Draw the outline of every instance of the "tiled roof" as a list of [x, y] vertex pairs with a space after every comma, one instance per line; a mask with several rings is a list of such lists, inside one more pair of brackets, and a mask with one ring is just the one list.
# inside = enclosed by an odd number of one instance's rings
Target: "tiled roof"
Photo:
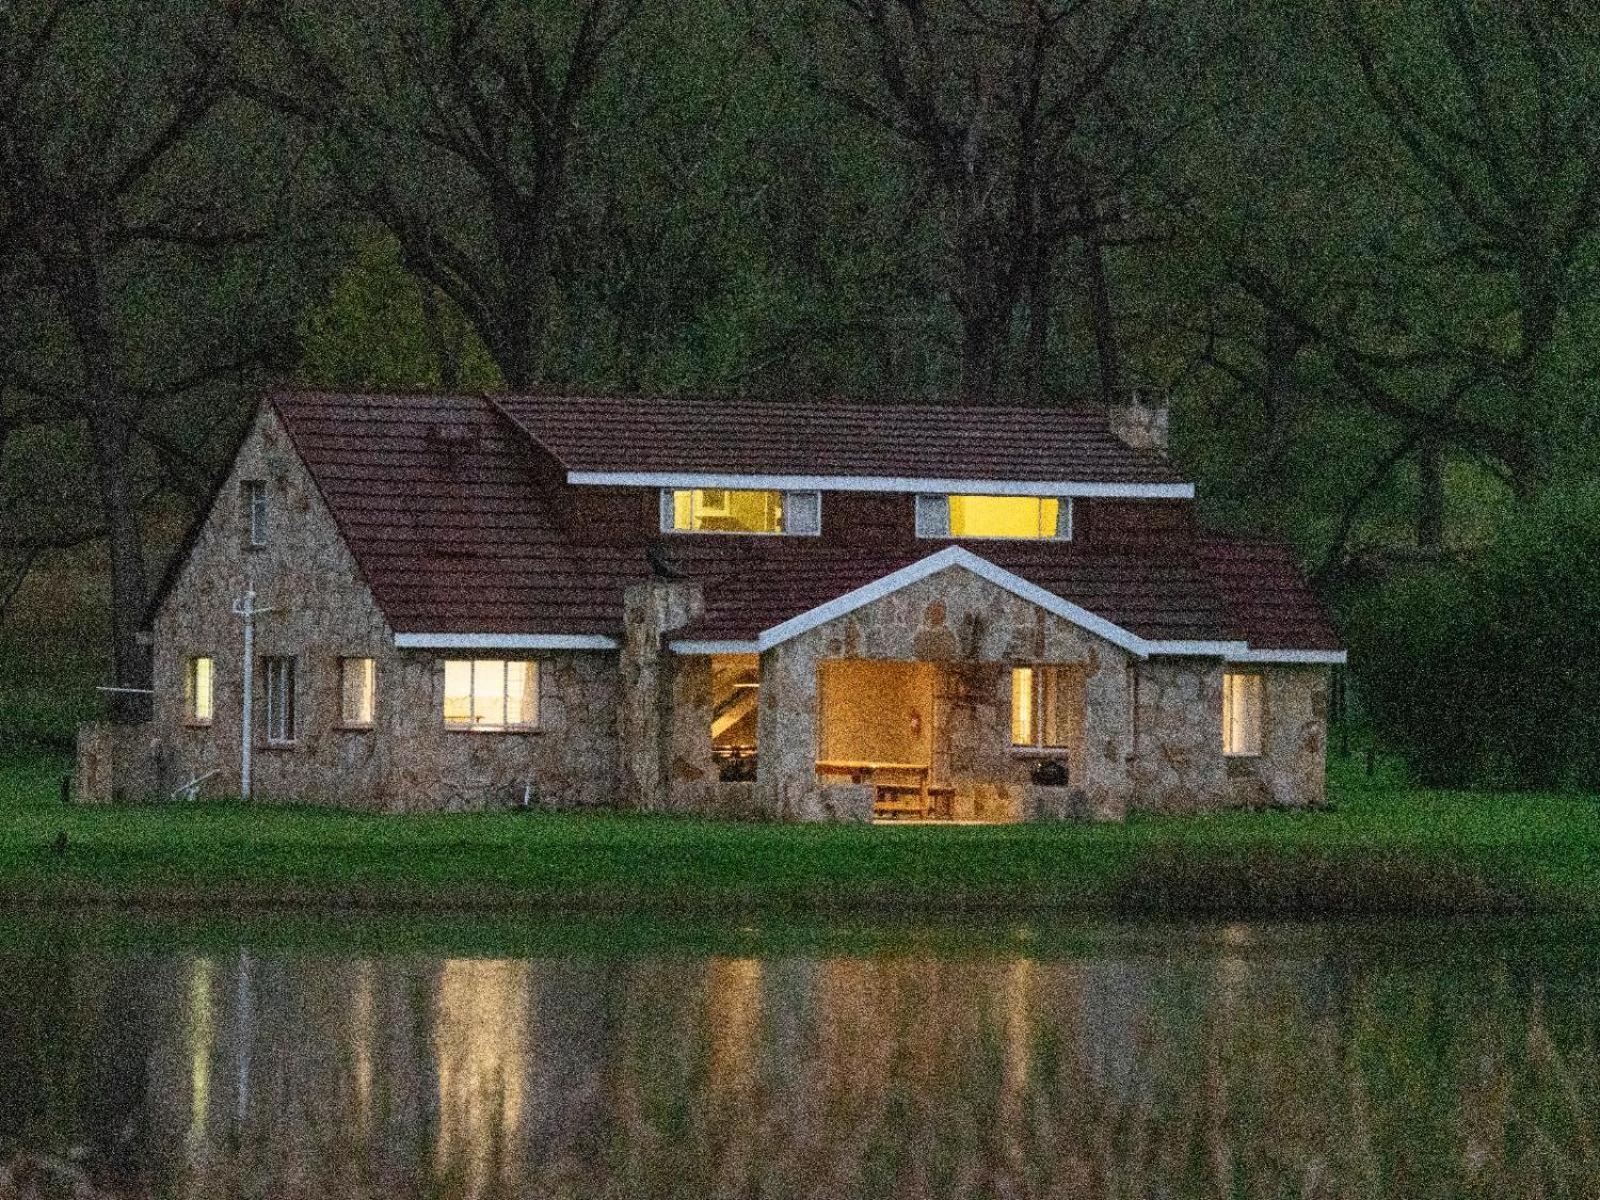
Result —
[[[1141, 555], [1081, 553], [1062, 545], [987, 542], [968, 545], [981, 558], [1146, 639], [1157, 640], [1217, 640], [1231, 637], [1229, 619], [1215, 586], [1191, 556], [1184, 554], [1159, 559]], [[944, 544], [930, 542], [898, 553], [863, 555], [838, 549], [808, 547], [746, 559], [735, 569], [724, 569], [705, 583], [705, 615], [674, 637], [689, 640], [751, 640], [759, 633], [937, 552]], [[706, 572], [710, 564], [696, 566], [686, 559], [694, 576]]]
[[[398, 633], [621, 634], [623, 588], [650, 575], [641, 542], [622, 546], [576, 538], [552, 515], [527, 436], [481, 397], [283, 393], [272, 400], [391, 626]], [[1074, 544], [972, 542], [979, 556], [1142, 637], [1165, 640], [1248, 640], [1259, 648], [1333, 649], [1338, 638], [1284, 548], [1271, 542], [1208, 537], [1197, 550], [1096, 552]], [[670, 549], [688, 575], [704, 582], [707, 613], [679, 637], [740, 641], [938, 551], [938, 542], [861, 551], [804, 538], [674, 538]]]
[[1307, 583], [1286, 544], [1263, 538], [1203, 536], [1196, 546], [1196, 559], [1214, 581], [1234, 628], [1255, 649], [1340, 650], [1340, 639], [1323, 605]]
[[295, 393], [275, 396], [274, 403], [391, 626], [398, 632], [606, 633], [620, 625], [621, 599], [607, 574], [605, 552], [591, 548], [576, 553], [553, 518], [535, 484], [527, 441], [481, 398], [414, 395], [365, 396]]
[[960, 479], [1128, 484], [1178, 484], [1184, 482], [1161, 454], [1131, 449], [1111, 433], [1103, 407], [1014, 407], [862, 404], [827, 400], [788, 401], [558, 396], [504, 396], [496, 401], [571, 472], [662, 472]]

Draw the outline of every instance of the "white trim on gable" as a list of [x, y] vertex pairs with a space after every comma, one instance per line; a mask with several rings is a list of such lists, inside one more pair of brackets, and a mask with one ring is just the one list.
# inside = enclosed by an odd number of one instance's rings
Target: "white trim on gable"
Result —
[[1228, 656], [1229, 662], [1248, 663], [1346, 665], [1348, 661], [1347, 651], [1276, 649], [1256, 649], [1246, 648]]
[[940, 493], [1121, 499], [1193, 499], [1196, 491], [1192, 484], [1131, 484], [1058, 481], [1018, 481], [834, 475], [785, 475], [685, 472], [568, 471], [566, 478], [570, 485], [686, 489], [722, 488], [737, 489], [908, 493]]
[[617, 650], [620, 646], [618, 639], [605, 635], [579, 634], [434, 633], [395, 633], [394, 644], [398, 650]]
[[[994, 564], [961, 546], [951, 546], [761, 632], [753, 645], [758, 652], [766, 650], [948, 568], [960, 567], [1102, 638], [1140, 658], [1156, 655], [1198, 655], [1224, 657], [1247, 649], [1246, 643], [1230, 641], [1154, 641], [1145, 639]], [[708, 653], [700, 647], [709, 645], [749, 647], [749, 643], [687, 641], [671, 642], [671, 648], [678, 653]]]
[[670, 647], [676, 654], [691, 655], [755, 654], [760, 652], [761, 646], [757, 640], [706, 640], [684, 639], [670, 642]]

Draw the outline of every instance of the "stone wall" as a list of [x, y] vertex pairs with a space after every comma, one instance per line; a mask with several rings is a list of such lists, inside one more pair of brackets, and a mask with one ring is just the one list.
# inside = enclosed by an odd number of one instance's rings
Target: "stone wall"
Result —
[[1143, 661], [1136, 668], [1137, 741], [1129, 764], [1133, 779], [1132, 808], [1139, 810], [1178, 813], [1216, 807], [1224, 802], [1228, 792], [1222, 748], [1222, 664], [1219, 659], [1161, 658]]
[[1130, 656], [1111, 643], [959, 567], [949, 568], [766, 651], [762, 656], [758, 804], [771, 815], [792, 820], [826, 817], [815, 769], [817, 753], [817, 664], [834, 658], [937, 662], [933, 763], [935, 777], [957, 788], [957, 815], [980, 819], [1019, 818], [1032, 760], [1011, 750], [1009, 665], [1049, 663], [1080, 665], [1086, 678], [1086, 728], [1082, 746], [1070, 754], [1073, 785], [1084, 792], [1085, 804], [1097, 810], [1127, 803], [1131, 783], [1126, 761], [1132, 746]]
[[1252, 806], [1317, 807], [1325, 802], [1326, 744], [1331, 670], [1325, 666], [1273, 665], [1262, 670], [1264, 688], [1263, 721], [1263, 753], [1260, 757], [1227, 759], [1229, 798], [1235, 804]]
[[[710, 680], [708, 660], [683, 659], [670, 653], [665, 644], [665, 635], [684, 626], [704, 609], [700, 585], [683, 581], [651, 580], [628, 588], [624, 596], [624, 643], [619, 666], [618, 722], [623, 804], [641, 811], [657, 811], [698, 796], [700, 787], [711, 781], [709, 730]], [[696, 740], [679, 731], [689, 712], [705, 712], [703, 754]], [[682, 772], [683, 792], [674, 794], [671, 782]]]
[[[292, 748], [264, 745], [262, 674], [257, 671], [253, 794], [260, 799], [302, 801], [390, 811], [494, 808], [523, 802], [575, 808], [613, 803], [617, 785], [617, 654], [604, 651], [517, 654], [540, 664], [538, 729], [498, 734], [445, 729], [442, 717], [443, 653], [395, 650], [391, 632], [278, 418], [263, 408], [155, 621], [155, 718], [149, 736], [159, 744], [171, 787], [216, 770], [201, 786], [201, 796], [239, 794], [242, 696], [242, 625], [230, 607], [253, 577], [258, 606], [272, 610], [257, 620], [256, 656], [286, 655], [295, 658], [297, 736]], [[371, 656], [376, 672], [375, 725], [366, 731], [339, 727], [339, 659]], [[184, 672], [189, 657], [209, 654], [215, 661], [214, 721], [204, 728], [185, 724]], [[240, 482], [258, 479], [267, 483], [269, 506], [267, 546], [247, 548]]]

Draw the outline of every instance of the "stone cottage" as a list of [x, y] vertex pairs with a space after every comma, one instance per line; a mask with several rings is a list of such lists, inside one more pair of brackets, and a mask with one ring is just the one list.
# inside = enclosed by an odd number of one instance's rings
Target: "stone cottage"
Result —
[[155, 660], [153, 719], [147, 726], [87, 728], [80, 742], [79, 793], [87, 799], [179, 794], [325, 803], [385, 811], [608, 806], [805, 820], [1011, 820], [1321, 802], [1330, 668], [1345, 661], [1334, 631], [1281, 544], [1206, 533], [1194, 519], [1194, 491], [1166, 458], [1166, 411], [1142, 406], [1061, 409], [538, 396], [340, 395], [290, 392], [265, 399], [214, 502], [160, 588], [148, 622]]

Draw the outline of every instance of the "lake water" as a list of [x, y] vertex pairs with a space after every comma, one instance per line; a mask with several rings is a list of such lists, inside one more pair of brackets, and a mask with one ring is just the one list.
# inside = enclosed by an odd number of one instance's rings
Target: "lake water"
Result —
[[43, 920], [16, 914], [0, 918], [0, 1155], [29, 1188], [83, 1182], [114, 1196], [1102, 1196], [1600, 1196], [1600, 1070], [1593, 929], [1536, 925], [1204, 925], [1028, 924], [994, 927], [662, 927], [645, 923], [396, 923], [264, 918], [236, 921]]

